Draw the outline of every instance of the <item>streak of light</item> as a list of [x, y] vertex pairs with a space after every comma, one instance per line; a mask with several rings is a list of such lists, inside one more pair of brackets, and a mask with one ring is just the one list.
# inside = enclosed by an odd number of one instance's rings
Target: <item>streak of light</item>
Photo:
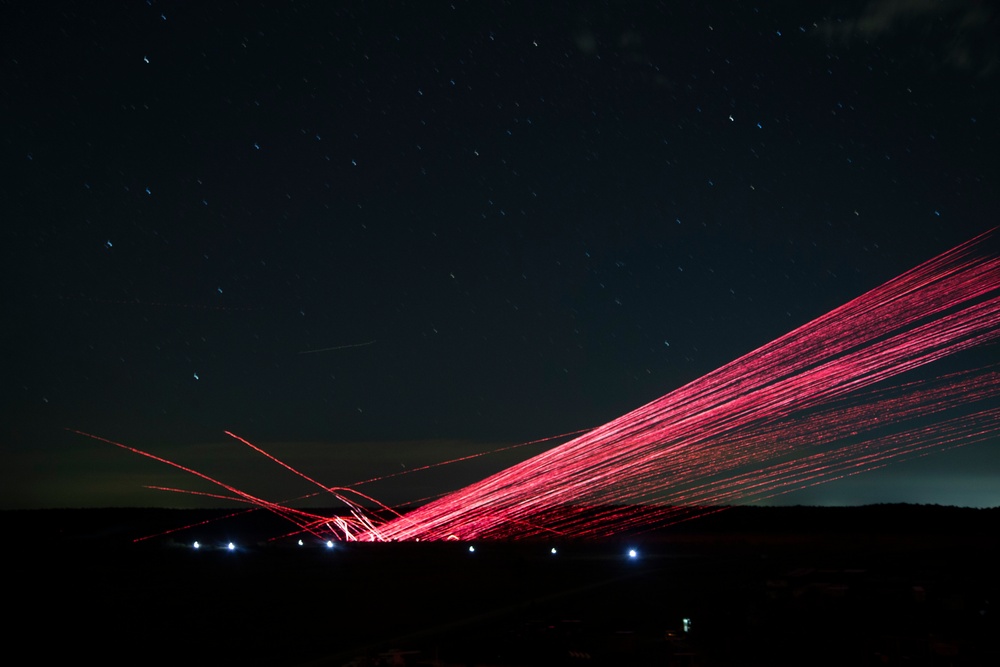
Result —
[[[978, 441], [1000, 430], [1000, 413], [991, 409], [971, 410], [949, 419], [943, 413], [1000, 395], [1000, 384], [995, 373], [952, 376], [940, 386], [909, 384], [865, 413], [864, 402], [874, 397], [866, 391], [903, 373], [1000, 338], [1000, 259], [975, 255], [989, 233], [945, 253], [703, 377], [586, 434], [421, 507], [379, 529], [389, 539], [508, 538], [536, 535], [533, 524], [583, 537], [609, 534], [669, 519], [665, 514], [691, 515], [720, 502], [743, 502], [883, 465], [889, 460], [931, 448]], [[930, 413], [939, 419], [928, 426], [910, 425]], [[898, 430], [887, 435], [876, 432], [888, 425]]]
[[316, 349], [312, 349], [300, 351], [299, 354], [309, 354], [355, 348], [368, 346], [376, 343], [375, 339], [370, 341], [352, 344], [347, 344], [335, 346]]
[[[982, 441], [1000, 434], [1000, 373], [997, 368], [969, 369], [893, 384], [888, 381], [949, 356], [1000, 340], [1000, 258], [980, 252], [993, 230], [928, 261], [787, 334], [603, 426], [575, 433], [572, 439], [466, 487], [437, 498], [403, 515], [351, 487], [327, 487], [231, 432], [227, 434], [347, 505], [346, 515], [326, 517], [263, 500], [190, 469], [122, 444], [79, 431], [75, 432], [166, 463], [218, 485], [240, 501], [275, 513], [294, 523], [302, 533], [333, 535], [342, 540], [457, 540], [522, 538], [544, 535], [597, 537], [689, 520], [729, 505], [751, 502], [884, 466], [893, 461]], [[483, 453], [412, 469], [408, 473], [475, 458]], [[395, 477], [397, 473], [364, 480], [361, 484]]]

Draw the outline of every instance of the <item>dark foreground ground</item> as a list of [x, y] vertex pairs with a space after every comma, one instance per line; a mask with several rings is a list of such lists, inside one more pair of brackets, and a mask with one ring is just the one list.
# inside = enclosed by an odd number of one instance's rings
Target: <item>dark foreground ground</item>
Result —
[[[99, 660], [104, 664], [296, 664], [595, 665], [1000, 665], [1000, 511], [922, 506], [877, 506], [861, 508], [736, 508], [653, 534], [599, 543], [494, 543], [470, 544], [295, 545], [293, 540], [262, 543], [286, 528], [266, 518], [231, 519], [135, 544], [131, 539], [206, 518], [206, 514], [152, 509], [4, 512], [6, 571], [7, 651], [45, 663]], [[196, 538], [205, 545], [196, 552], [189, 544]], [[236, 549], [219, 548], [232, 539]]]

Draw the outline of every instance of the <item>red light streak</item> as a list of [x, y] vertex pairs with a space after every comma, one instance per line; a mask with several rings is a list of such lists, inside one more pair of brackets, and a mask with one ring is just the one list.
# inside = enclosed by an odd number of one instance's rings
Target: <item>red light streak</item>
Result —
[[[718, 505], [746, 503], [888, 465], [890, 461], [981, 441], [1000, 433], [1000, 407], [982, 404], [1000, 396], [1000, 372], [990, 369], [964, 371], [882, 387], [886, 381], [949, 356], [1000, 339], [1000, 258], [977, 255], [992, 231], [939, 256], [763, 346], [631, 412], [469, 486], [435, 499], [404, 516], [351, 487], [326, 487], [237, 435], [227, 434], [346, 504], [349, 515], [327, 518], [257, 498], [193, 470], [119, 443], [75, 431], [170, 465], [217, 484], [242, 502], [276, 513], [310, 534], [334, 534], [342, 540], [416, 540], [518, 538], [549, 534], [595, 537], [683, 521], [718, 509]], [[409, 473], [484, 455], [477, 454], [405, 472]], [[403, 474], [395, 473], [357, 483], [362, 484]], [[374, 512], [364, 507], [365, 502], [380, 508]]]
[[[649, 515], [616, 508], [643, 502], [697, 512], [697, 507], [722, 502], [742, 502], [882, 465], [889, 459], [909, 453], [981, 439], [998, 430], [997, 410], [986, 410], [881, 437], [865, 430], [881, 413], [861, 414], [861, 406], [841, 402], [884, 380], [1000, 337], [1000, 260], [974, 256], [986, 234], [932, 260], [671, 393], [586, 434], [424, 506], [381, 527], [381, 536], [392, 539], [499, 538], [530, 536], [532, 524], [584, 536], [613, 533], [650, 520]], [[919, 411], [937, 411], [971, 401], [968, 390], [975, 388], [986, 398], [998, 395], [996, 375], [966, 379], [952, 378], [953, 388], [919, 391], [915, 386], [878, 404], [877, 411], [897, 410], [896, 423], [915, 418]], [[813, 452], [819, 443], [834, 448], [828, 453]]]
[[[165, 464], [202, 479], [229, 491], [234, 499], [271, 512], [297, 525], [301, 531], [307, 532], [322, 537], [322, 527], [330, 518], [290, 507], [285, 504], [271, 502], [242, 491], [226, 483], [185, 466], [133, 447], [105, 438], [74, 429], [66, 429], [72, 432], [99, 441], [107, 443], [139, 455]], [[340, 491], [349, 491], [365, 499], [374, 500], [352, 489], [330, 488], [320, 486], [324, 489], [349, 506], [355, 517], [340, 524], [346, 539], [354, 539], [354, 533], [364, 534], [367, 539], [377, 539], [378, 531], [375, 522], [365, 517], [366, 510], [344, 496]], [[233, 437], [308, 480], [309, 478], [260, 449], [237, 436]], [[141, 541], [153, 536], [148, 536], [134, 541]]]

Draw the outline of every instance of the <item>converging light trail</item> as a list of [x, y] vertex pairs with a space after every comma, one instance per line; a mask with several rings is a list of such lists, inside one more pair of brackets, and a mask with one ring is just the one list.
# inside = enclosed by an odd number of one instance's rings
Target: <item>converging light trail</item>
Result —
[[[945, 253], [705, 376], [584, 435], [417, 509], [380, 527], [381, 539], [454, 539], [527, 537], [552, 531], [580, 536], [597, 536], [673, 520], [713, 504], [745, 502], [884, 465], [888, 460], [936, 448], [980, 441], [1000, 431], [997, 408], [975, 409], [975, 403], [1000, 395], [1000, 380], [994, 372], [953, 375], [938, 384], [910, 384], [880, 397], [863, 391], [879, 383], [953, 354], [1000, 338], [1000, 259], [978, 255], [990, 232]], [[921, 418], [935, 414], [939, 421], [926, 425]], [[945, 418], [948, 409], [959, 413]]]
[[349, 516], [324, 517], [260, 499], [193, 470], [120, 443], [78, 432], [182, 469], [224, 488], [234, 499], [285, 517], [301, 531], [348, 540], [508, 539], [550, 535], [597, 537], [684, 521], [728, 505], [750, 502], [887, 465], [891, 461], [982, 441], [1000, 434], [1000, 367], [970, 369], [891, 384], [889, 380], [958, 352], [995, 342], [1000, 336], [1000, 258], [983, 250], [993, 230], [935, 258], [706, 375], [604, 425], [462, 489], [435, 499], [404, 515], [349, 487], [326, 487], [237, 435], [226, 433], [347, 505]]

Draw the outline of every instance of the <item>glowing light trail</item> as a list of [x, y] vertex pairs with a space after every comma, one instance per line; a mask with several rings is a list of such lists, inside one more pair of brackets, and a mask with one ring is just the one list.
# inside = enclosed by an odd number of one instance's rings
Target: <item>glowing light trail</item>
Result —
[[[987, 234], [929, 261], [821, 317], [655, 401], [575, 439], [420, 508], [379, 528], [381, 539], [505, 538], [530, 536], [542, 528], [579, 535], [608, 534], [632, 524], [650, 521], [649, 514], [618, 509], [641, 501], [686, 507], [766, 496], [797, 485], [811, 484], [883, 464], [888, 459], [929, 448], [982, 439], [998, 431], [998, 411], [987, 409], [886, 436], [856, 434], [865, 425], [857, 406], [837, 404], [874, 384], [1000, 337], [1000, 259], [975, 256]], [[945, 404], [966, 404], [968, 383], [976, 382], [982, 397], [996, 397], [999, 387], [994, 374], [977, 380], [954, 378], [955, 387], [936, 399], [933, 390], [903, 392], [878, 409], [898, 411], [897, 420], [914, 418], [921, 411], [945, 409]], [[815, 453], [809, 443], [833, 446], [832, 452]], [[816, 416], [809, 413], [825, 406], [836, 407]], [[701, 482], [696, 493], [687, 487]]]
[[[352, 487], [327, 487], [238, 436], [227, 434], [345, 504], [347, 516], [324, 517], [260, 499], [193, 470], [117, 442], [77, 432], [170, 465], [218, 485], [240, 501], [283, 516], [304, 532], [347, 540], [416, 540], [515, 538], [548, 535], [600, 536], [686, 520], [729, 504], [744, 503], [883, 466], [890, 461], [984, 440], [1000, 433], [1000, 372], [995, 368], [962, 371], [885, 387], [886, 381], [949, 356], [1000, 339], [1000, 257], [980, 254], [992, 231], [927, 262], [844, 305], [638, 409], [472, 485], [436, 499], [403, 516]], [[451, 463], [481, 456], [477, 454], [444, 462]], [[393, 477], [394, 473], [355, 484]]]
[[[130, 446], [99, 436], [74, 429], [66, 429], [72, 432], [99, 441], [107, 443], [139, 455], [173, 467], [218, 486], [230, 492], [237, 500], [271, 512], [295, 524], [303, 532], [308, 532], [320, 538], [324, 532], [324, 527], [330, 519], [324, 516], [286, 506], [286, 504], [271, 502], [242, 491], [228, 484], [183, 465]], [[374, 522], [367, 516], [364, 508], [340, 493], [343, 489], [335, 487], [320, 487], [331, 493], [351, 509], [352, 518], [339, 520], [338, 525], [341, 529], [343, 539], [356, 539], [355, 533], [363, 534], [368, 539], [378, 539], [378, 529]], [[260, 449], [239, 437], [227, 432], [228, 434], [304, 478], [309, 478]], [[366, 499], [372, 500], [367, 496], [351, 489], [345, 489]], [[141, 541], [153, 536], [148, 536], [135, 541]]]

